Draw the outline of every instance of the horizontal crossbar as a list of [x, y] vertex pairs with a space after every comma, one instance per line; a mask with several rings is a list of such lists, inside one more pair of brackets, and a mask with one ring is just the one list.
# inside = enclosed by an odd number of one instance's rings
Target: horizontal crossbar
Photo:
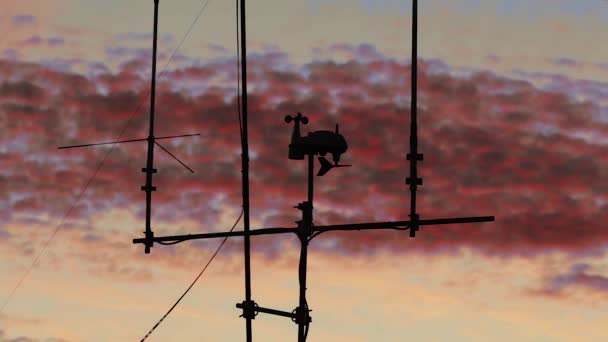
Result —
[[[256, 306], [255, 311], [274, 315], [286, 317], [290, 318], [295, 319], [296, 317], [295, 313], [278, 310], [269, 308], [267, 308]], [[241, 303], [237, 303], [236, 306], [238, 308], [243, 309], [243, 304]]]
[[[404, 230], [412, 225], [412, 220], [406, 221], [396, 221], [348, 224], [315, 226], [311, 229], [313, 233], [318, 233], [330, 231], [372, 230], [385, 229], [391, 229]], [[154, 237], [153, 241], [160, 243], [177, 243], [189, 240], [229, 237], [244, 236], [244, 231], [220, 232], [159, 237]], [[431, 219], [419, 220], [415, 223], [419, 226], [426, 225], [436, 225], [466, 223], [477, 223], [494, 221], [494, 216], [482, 216], [480, 217], [448, 218], [440, 219]], [[276, 228], [268, 228], [254, 229], [249, 231], [250, 236], [292, 233], [297, 233], [299, 228], [291, 228], [280, 227]], [[147, 242], [145, 238], [132, 239], [134, 244]]]
[[[115, 141], [96, 143], [74, 145], [58, 147], [58, 149], [65, 149], [85, 147], [96, 146], [101, 145], [116, 144], [134, 142], [145, 141], [149, 138], [142, 138], [140, 139], [134, 139]], [[168, 136], [154, 137], [154, 140], [159, 140], [176, 138], [185, 137], [200, 136], [200, 134], [188, 134]]]

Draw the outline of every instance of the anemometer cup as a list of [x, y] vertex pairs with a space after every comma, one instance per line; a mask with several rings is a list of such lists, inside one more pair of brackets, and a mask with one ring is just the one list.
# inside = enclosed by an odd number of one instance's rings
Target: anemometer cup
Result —
[[308, 122], [308, 118], [304, 116], [300, 113], [298, 112], [296, 116], [292, 117], [293, 116], [287, 115], [285, 116], [284, 120], [286, 123], [290, 123], [291, 121], [296, 120], [296, 122], [300, 122], [303, 124], [307, 124]]

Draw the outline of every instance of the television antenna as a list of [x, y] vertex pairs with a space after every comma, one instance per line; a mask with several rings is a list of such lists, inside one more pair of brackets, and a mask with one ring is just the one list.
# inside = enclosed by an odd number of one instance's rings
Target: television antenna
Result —
[[157, 141], [160, 140], [187, 137], [199, 136], [201, 134], [187, 134], [155, 137], [154, 133], [155, 123], [155, 105], [156, 83], [157, 46], [158, 16], [158, 10], [159, 0], [154, 0], [154, 18], [153, 41], [152, 68], [150, 105], [149, 122], [149, 134], [147, 138], [134, 139], [95, 143], [72, 145], [59, 147], [59, 149], [66, 149], [106, 145], [111, 145], [125, 143], [147, 141], [147, 152], [146, 167], [141, 169], [146, 175], [146, 180], [145, 185], [141, 186], [141, 190], [146, 192], [146, 224], [144, 233], [145, 237], [144, 239], [145, 253], [149, 254], [153, 244], [154, 235], [151, 226], [152, 192], [157, 190], [153, 183], [153, 175], [158, 172], [154, 167], [154, 146], [157, 146], [178, 162], [192, 173], [195, 172]]
[[[245, 0], [240, 0], [242, 105], [242, 182], [244, 230], [236, 232], [222, 232], [156, 237], [147, 229], [145, 237], [134, 239], [133, 244], [145, 244], [147, 254], [154, 243], [173, 244], [196, 239], [226, 238], [236, 236], [244, 236], [245, 278], [245, 301], [236, 304], [237, 308], [242, 309], [242, 316], [246, 321], [246, 342], [252, 342], [252, 321], [260, 312], [289, 318], [298, 325], [298, 342], [306, 341], [312, 320], [306, 297], [306, 280], [308, 245], [313, 238], [324, 232], [331, 231], [375, 230], [383, 229], [409, 230], [409, 236], [414, 238], [421, 226], [465, 223], [494, 222], [494, 216], [487, 216], [431, 219], [420, 219], [416, 206], [417, 187], [422, 185], [422, 179], [418, 174], [417, 163], [423, 160], [423, 154], [418, 152], [417, 119], [417, 0], [413, 0], [412, 27], [412, 47], [410, 149], [407, 155], [410, 165], [410, 173], [406, 180], [410, 193], [410, 207], [409, 220], [403, 221], [377, 222], [350, 224], [315, 226], [313, 222], [313, 211], [314, 157], [318, 157], [322, 167], [316, 176], [322, 176], [334, 167], [341, 167], [350, 165], [339, 165], [339, 156], [347, 151], [347, 145], [337, 126], [335, 132], [327, 131], [310, 132], [305, 138], [300, 135], [300, 124], [308, 124], [308, 119], [300, 113], [295, 116], [285, 116], [286, 123], [295, 122], [289, 152], [289, 159], [302, 160], [308, 157], [308, 199], [296, 206], [302, 213], [302, 218], [297, 222], [297, 227], [283, 227], [250, 229], [249, 214], [249, 200], [247, 114], [247, 92]], [[250, 236], [293, 233], [299, 238], [301, 246], [299, 268], [299, 304], [292, 312], [284, 311], [260, 306], [251, 298]], [[148, 161], [152, 160], [150, 145], [153, 149], [154, 138], [148, 138], [149, 154]], [[332, 154], [334, 161], [333, 165], [323, 157], [328, 153]], [[157, 9], [158, 0], [155, 0], [155, 42], [156, 38]], [[151, 173], [147, 173], [147, 185], [151, 186]], [[151, 111], [151, 127], [154, 119]], [[150, 198], [147, 190], [147, 204]]]

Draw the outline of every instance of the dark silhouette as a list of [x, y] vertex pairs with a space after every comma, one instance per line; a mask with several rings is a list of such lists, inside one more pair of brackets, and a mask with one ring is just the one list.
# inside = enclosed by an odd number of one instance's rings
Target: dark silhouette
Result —
[[[334, 167], [350, 166], [338, 164], [340, 157], [348, 148], [343, 136], [339, 134], [337, 124], [335, 132], [327, 131], [310, 132], [305, 138], [300, 135], [300, 123], [307, 124], [309, 120], [300, 113], [293, 117], [287, 115], [284, 120], [288, 123], [295, 121], [288, 155], [291, 160], [302, 160], [308, 155], [308, 199], [294, 207], [301, 211], [302, 218], [297, 222], [297, 227], [288, 228], [284, 227], [255, 229], [250, 231], [249, 220], [248, 146], [247, 141], [247, 108], [245, 22], [245, 0], [240, 0], [241, 12], [240, 20], [242, 33], [241, 39], [242, 65], [242, 97], [243, 103], [242, 126], [243, 201], [245, 225], [243, 232], [225, 232], [159, 237], [147, 236], [142, 239], [134, 239], [132, 243], [143, 243], [147, 245], [153, 241], [163, 244], [173, 244], [193, 239], [224, 238], [232, 236], [244, 236], [246, 300], [235, 305], [244, 311], [241, 316], [246, 319], [247, 341], [252, 342], [251, 322], [260, 312], [291, 318], [298, 326], [298, 342], [304, 342], [308, 335], [311, 319], [309, 307], [306, 298], [306, 279], [308, 244], [315, 237], [324, 232], [338, 230], [344, 231], [378, 229], [410, 230], [410, 237], [414, 238], [421, 225], [429, 225], [484, 222], [495, 221], [493, 216], [435, 219], [421, 220], [416, 210], [416, 194], [417, 186], [422, 185], [422, 179], [417, 172], [417, 162], [423, 160], [423, 156], [417, 148], [417, 0], [413, 0], [412, 41], [412, 81], [410, 140], [410, 150], [406, 157], [410, 162], [410, 176], [405, 179], [411, 194], [409, 221], [380, 222], [319, 226], [313, 226], [313, 180], [314, 156], [318, 155], [322, 167], [316, 175], [321, 176]], [[250, 266], [250, 235], [283, 234], [294, 232], [301, 242], [301, 250], [299, 266], [299, 305], [291, 312], [262, 307], [251, 299]], [[333, 165], [323, 157], [329, 152], [335, 161]]]
[[[303, 125], [308, 123], [308, 119], [299, 113], [294, 117], [287, 115], [284, 121], [288, 123], [294, 121], [294, 128], [291, 141], [289, 145], [289, 159], [298, 160], [303, 160], [305, 155], [320, 155], [319, 160], [321, 164], [321, 168], [316, 176], [321, 176], [328, 172], [332, 167], [347, 167], [352, 165], [338, 165], [341, 155], [347, 151], [347, 144], [343, 136], [339, 133], [339, 129], [337, 123], [335, 132], [324, 130], [312, 132], [305, 137], [301, 137], [300, 130], [300, 121]], [[334, 163], [333, 165], [323, 157], [328, 153], [332, 154]]]
[[[148, 147], [146, 167], [141, 169], [146, 175], [146, 184], [140, 188], [146, 192], [146, 223], [145, 238], [132, 239], [134, 244], [141, 243], [145, 245], [145, 253], [149, 253], [154, 242], [164, 245], [173, 244], [195, 239], [224, 238], [235, 236], [244, 236], [245, 278], [245, 300], [235, 306], [242, 310], [242, 315], [246, 320], [246, 336], [248, 342], [252, 341], [252, 321], [260, 312], [291, 318], [298, 326], [298, 342], [304, 342], [308, 335], [311, 319], [309, 307], [306, 298], [306, 281], [308, 245], [313, 238], [324, 232], [341, 230], [343, 231], [380, 229], [409, 230], [412, 239], [422, 225], [433, 225], [495, 221], [493, 216], [434, 219], [421, 219], [416, 211], [416, 196], [417, 186], [422, 186], [422, 178], [418, 177], [417, 162], [423, 160], [423, 155], [417, 151], [417, 0], [413, 0], [412, 41], [412, 81], [410, 140], [410, 148], [407, 158], [410, 162], [410, 175], [405, 179], [409, 187], [411, 196], [409, 220], [405, 221], [379, 222], [318, 226], [313, 225], [314, 157], [318, 156], [321, 167], [316, 176], [324, 176], [331, 168], [351, 166], [338, 164], [341, 156], [347, 151], [348, 145], [336, 126], [335, 132], [323, 130], [311, 132], [303, 138], [300, 133], [300, 124], [308, 124], [308, 119], [300, 114], [284, 117], [287, 123], [295, 121], [288, 155], [291, 160], [303, 160], [308, 155], [308, 198], [294, 207], [301, 211], [301, 219], [296, 221], [297, 227], [286, 227], [250, 229], [249, 212], [249, 166], [247, 116], [247, 88], [245, 10], [245, 0], [240, 0], [240, 26], [241, 34], [240, 45], [242, 62], [241, 66], [242, 88], [242, 113], [238, 118], [242, 120], [241, 133], [242, 161], [242, 183], [244, 231], [238, 231], [158, 237], [154, 236], [150, 224], [152, 192], [156, 190], [152, 183], [152, 175], [158, 171], [154, 168], [154, 145], [158, 146], [192, 172], [193, 171], [158, 143], [157, 140], [190, 135], [163, 137], [154, 137], [154, 117], [158, 12], [159, 0], [154, 0], [155, 5], [151, 101], [149, 133], [148, 138], [61, 147], [67, 148], [139, 141], [148, 141]], [[250, 244], [250, 236], [257, 235], [279, 234], [294, 233], [299, 238], [301, 245], [299, 268], [299, 302], [297, 307], [291, 312], [262, 307], [252, 300], [251, 289]], [[325, 157], [327, 153], [331, 154], [334, 164], [330, 163]], [[160, 320], [148, 334], [158, 325]]]
[[74, 145], [59, 147], [59, 149], [64, 149], [82, 147], [143, 141], [147, 141], [148, 145], [146, 165], [142, 170], [146, 175], [146, 180], [145, 185], [141, 187], [141, 190], [146, 192], [146, 214], [145, 241], [145, 253], [149, 254], [153, 245], [154, 235], [151, 229], [151, 218], [152, 192], [157, 190], [153, 183], [153, 174], [157, 173], [157, 169], [154, 168], [154, 144], [159, 147], [192, 173], [195, 172], [168, 150], [157, 142], [157, 140], [184, 137], [197, 136], [201, 134], [189, 134], [159, 137], [154, 137], [154, 130], [155, 98], [156, 90], [155, 86], [156, 82], [157, 39], [158, 25], [158, 10], [159, 0], [154, 0], [155, 7], [154, 12], [153, 45], [151, 87], [149, 124], [149, 137], [142, 139], [135, 139], [98, 143]]

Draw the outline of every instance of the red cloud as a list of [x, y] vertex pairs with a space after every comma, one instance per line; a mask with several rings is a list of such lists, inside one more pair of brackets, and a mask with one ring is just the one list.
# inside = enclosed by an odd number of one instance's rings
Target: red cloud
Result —
[[[419, 193], [419, 212], [423, 218], [496, 215], [496, 223], [422, 228], [419, 239], [394, 238], [398, 232], [372, 233], [331, 233], [319, 238], [335, 238], [343, 251], [360, 251], [371, 248], [435, 250], [468, 246], [498, 253], [540, 252], [555, 248], [578, 251], [598, 247], [608, 238], [606, 204], [608, 159], [603, 145], [568, 134], [573, 131], [607, 133], [608, 125], [593, 119], [597, 104], [575, 102], [563, 93], [540, 90], [526, 81], [501, 78], [487, 71], [460, 78], [438, 70], [436, 62], [420, 62], [420, 107], [419, 119], [420, 151], [426, 155], [419, 168], [424, 181]], [[350, 147], [343, 160], [354, 167], [335, 170], [316, 180], [315, 202], [324, 211], [315, 213], [316, 224], [407, 219], [409, 196], [406, 184], [409, 131], [409, 65], [379, 56], [345, 63], [314, 62], [301, 66], [288, 65], [286, 55], [274, 52], [251, 57], [250, 66], [249, 128], [251, 155], [251, 198], [253, 219], [263, 219], [265, 225], [292, 226], [300, 214], [292, 207], [305, 198], [305, 164], [286, 159], [291, 127], [283, 122], [284, 115], [303, 112], [311, 121], [302, 131], [333, 129], [337, 122]], [[95, 76], [88, 77], [48, 70], [44, 66], [2, 61], [0, 67], [5, 77], [0, 83], [0, 115], [3, 134], [0, 145], [5, 147], [0, 184], [5, 210], [62, 215], [109, 149], [103, 147], [58, 151], [57, 146], [117, 139], [118, 133], [127, 127], [120, 139], [143, 138], [147, 135], [148, 81], [142, 74], [141, 62], [133, 61], [113, 75], [97, 65]], [[240, 207], [241, 175], [239, 131], [236, 110], [236, 67], [233, 59], [217, 60], [203, 66], [192, 66], [168, 72], [159, 81], [157, 97], [157, 136], [187, 133], [202, 133], [200, 137], [160, 142], [197, 172], [191, 175], [157, 148], [153, 212], [157, 220], [172, 222], [184, 217], [198, 219], [206, 228], [218, 222], [221, 205]], [[82, 215], [131, 203], [143, 203], [143, 193], [138, 189], [144, 183], [145, 143], [132, 143], [117, 146], [84, 196]], [[200, 87], [184, 87], [184, 83], [200, 83]], [[143, 100], [143, 106], [135, 116], [131, 114]], [[360, 52], [370, 55], [369, 47]]]

